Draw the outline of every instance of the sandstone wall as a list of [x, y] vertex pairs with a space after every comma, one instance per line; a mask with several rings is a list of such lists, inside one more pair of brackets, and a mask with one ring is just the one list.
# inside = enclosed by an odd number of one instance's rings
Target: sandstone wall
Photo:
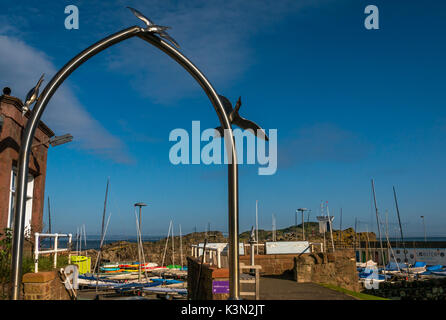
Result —
[[294, 279], [298, 282], [308, 282], [332, 284], [341, 287], [354, 291], [359, 292], [360, 288], [358, 280], [358, 275], [356, 269], [356, 264], [353, 250], [339, 250], [334, 253], [317, 253], [303, 254], [294, 258]]
[[[294, 258], [298, 255], [294, 254], [277, 254], [275, 255], [255, 255], [254, 260], [256, 265], [260, 265], [262, 267], [261, 271], [261, 275], [282, 275], [287, 272], [292, 273], [294, 266]], [[244, 263], [246, 265], [251, 265], [250, 254], [239, 257], [240, 263]]]

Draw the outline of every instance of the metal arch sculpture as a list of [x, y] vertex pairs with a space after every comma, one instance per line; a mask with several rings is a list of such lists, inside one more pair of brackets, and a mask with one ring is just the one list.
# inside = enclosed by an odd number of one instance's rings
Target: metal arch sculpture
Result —
[[27, 186], [26, 179], [29, 169], [30, 152], [34, 135], [41, 117], [48, 103], [53, 95], [68, 76], [81, 65], [95, 55], [113, 45], [136, 36], [153, 45], [167, 54], [183, 67], [201, 86], [211, 102], [218, 116], [221, 126], [228, 131], [225, 140], [228, 157], [231, 161], [228, 165], [228, 207], [229, 251], [230, 299], [240, 300], [239, 267], [239, 257], [238, 234], [239, 230], [238, 217], [238, 173], [237, 158], [234, 139], [230, 121], [219, 96], [208, 80], [194, 64], [186, 57], [168, 43], [155, 35], [157, 33], [170, 41], [172, 41], [159, 32], [137, 26], [133, 26], [109, 36], [95, 43], [77, 55], [55, 74], [51, 80], [46, 86], [37, 101], [23, 133], [19, 157], [19, 163], [16, 192], [13, 242], [12, 253], [12, 264], [11, 281], [12, 285], [11, 298], [17, 301], [20, 292], [22, 255], [24, 236], [24, 214], [26, 206], [26, 192]]

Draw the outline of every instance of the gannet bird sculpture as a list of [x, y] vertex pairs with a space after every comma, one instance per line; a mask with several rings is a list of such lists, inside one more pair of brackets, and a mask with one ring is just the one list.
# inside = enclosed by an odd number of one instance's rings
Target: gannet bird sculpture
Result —
[[131, 10], [134, 15], [141, 20], [146, 24], [147, 28], [144, 29], [145, 31], [158, 34], [160, 37], [165, 39], [171, 42], [175, 47], [180, 48], [179, 44], [171, 37], [170, 36], [165, 30], [170, 28], [171, 27], [157, 25], [155, 24], [149, 19], [142, 14], [142, 13], [135, 9], [130, 7], [126, 7]]
[[254, 242], [256, 240], [255, 237], [255, 230], [253, 225], [251, 230], [250, 237], [250, 241]]
[[[230, 123], [236, 125], [242, 129], [246, 130], [249, 129], [253, 130], [253, 132], [257, 137], [269, 141], [268, 137], [263, 129], [258, 125], [252, 121], [242, 118], [239, 114], [239, 110], [241, 106], [241, 98], [240, 96], [237, 102], [235, 108], [233, 108], [231, 103], [225, 96], [219, 95], [226, 113], [228, 116]], [[224, 136], [224, 129], [220, 126], [215, 129], [220, 137]]]
[[39, 94], [39, 88], [44, 79], [44, 74], [42, 74], [35, 87], [30, 90], [27, 95], [25, 101], [24, 105], [22, 109], [22, 116], [24, 116], [29, 109], [29, 108], [33, 103], [37, 101]]

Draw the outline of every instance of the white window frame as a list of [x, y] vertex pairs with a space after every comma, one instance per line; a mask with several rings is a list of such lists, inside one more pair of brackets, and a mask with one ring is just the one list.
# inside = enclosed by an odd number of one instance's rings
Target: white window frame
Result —
[[[27, 198], [25, 216], [25, 237], [29, 238], [31, 235], [32, 216], [33, 208], [33, 203], [34, 181], [34, 176], [30, 174], [28, 176], [27, 194]], [[9, 205], [7, 227], [12, 228], [14, 221], [13, 217], [14, 215], [15, 196], [17, 176], [17, 168], [13, 167], [11, 170], [10, 186], [10, 190]]]

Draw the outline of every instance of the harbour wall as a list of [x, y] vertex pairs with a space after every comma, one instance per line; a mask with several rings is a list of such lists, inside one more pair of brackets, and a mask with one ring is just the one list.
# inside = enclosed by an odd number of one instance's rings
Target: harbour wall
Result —
[[345, 250], [338, 250], [333, 253], [317, 253], [303, 254], [294, 258], [294, 265], [293, 269], [294, 273], [294, 280], [300, 283], [312, 282], [315, 283], [323, 283], [330, 284], [354, 291], [359, 293], [360, 289], [356, 268], [356, 264], [353, 250], [343, 249]]
[[[254, 257], [255, 265], [260, 265], [262, 268], [260, 272], [261, 275], [284, 275], [288, 273], [291, 275], [293, 271], [295, 254], [275, 254], [273, 255], [255, 255]], [[251, 265], [251, 258], [249, 254], [239, 257], [240, 263], [244, 263], [246, 265]]]

